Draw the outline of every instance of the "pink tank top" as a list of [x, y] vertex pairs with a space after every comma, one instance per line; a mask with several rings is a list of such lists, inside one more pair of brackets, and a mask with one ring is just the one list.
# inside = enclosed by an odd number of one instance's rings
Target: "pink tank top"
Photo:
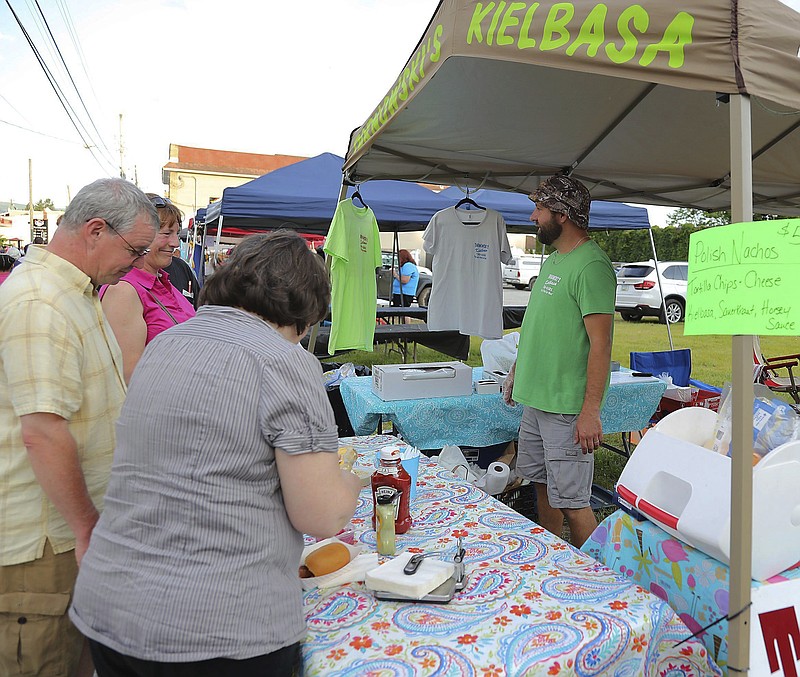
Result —
[[[170, 283], [168, 274], [162, 270], [157, 277], [142, 269], [134, 268], [121, 278], [120, 282], [128, 282], [136, 291], [143, 306], [143, 315], [147, 328], [146, 345], [157, 335], [176, 324], [186, 321], [196, 314], [192, 304]], [[104, 295], [107, 285], [100, 289], [100, 298]]]

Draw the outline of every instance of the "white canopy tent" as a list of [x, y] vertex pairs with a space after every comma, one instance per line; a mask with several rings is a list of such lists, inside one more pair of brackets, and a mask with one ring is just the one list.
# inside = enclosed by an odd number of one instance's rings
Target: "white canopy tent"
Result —
[[[751, 221], [753, 211], [800, 216], [800, 15], [777, 0], [642, 0], [637, 4], [612, 0], [603, 4], [587, 1], [485, 2], [442, 0], [405, 68], [368, 120], [353, 132], [344, 166], [346, 182], [383, 178], [477, 186], [529, 192], [546, 176], [563, 171], [583, 180], [597, 199], [732, 211], [734, 222]], [[733, 337], [734, 428], [732, 469], [730, 674], [746, 674], [748, 664], [752, 499], [752, 336]]]

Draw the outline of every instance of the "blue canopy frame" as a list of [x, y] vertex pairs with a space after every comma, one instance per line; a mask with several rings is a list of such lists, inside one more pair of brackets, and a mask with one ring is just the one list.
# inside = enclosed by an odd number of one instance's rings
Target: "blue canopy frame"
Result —
[[[224, 189], [222, 199], [207, 206], [205, 223], [208, 235], [215, 232], [221, 216], [224, 227], [267, 229], [290, 226], [308, 233], [327, 233], [336, 208], [341, 187], [343, 158], [330, 153], [325, 153], [276, 170], [242, 185]], [[426, 226], [435, 213], [451, 205], [450, 201], [434, 192], [415, 183], [392, 180], [373, 180], [360, 185], [359, 190], [365, 203], [374, 211], [380, 230], [391, 232], [417, 231]], [[356, 188], [349, 187], [346, 195], [351, 196]]]

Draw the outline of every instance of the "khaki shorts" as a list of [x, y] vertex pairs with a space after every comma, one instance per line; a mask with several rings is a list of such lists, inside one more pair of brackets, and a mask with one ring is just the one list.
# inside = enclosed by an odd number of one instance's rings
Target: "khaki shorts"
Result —
[[579, 509], [589, 507], [593, 477], [594, 454], [583, 453], [579, 444], [574, 443], [574, 436], [577, 414], [553, 414], [525, 406], [520, 427], [516, 471], [518, 475], [533, 482], [547, 485], [548, 501], [553, 508]]
[[0, 568], [0, 674], [4, 677], [71, 677], [75, 674], [83, 645], [83, 637], [73, 625], [67, 615], [78, 570], [74, 550], [55, 556], [48, 540], [45, 545], [43, 557], [34, 561]]

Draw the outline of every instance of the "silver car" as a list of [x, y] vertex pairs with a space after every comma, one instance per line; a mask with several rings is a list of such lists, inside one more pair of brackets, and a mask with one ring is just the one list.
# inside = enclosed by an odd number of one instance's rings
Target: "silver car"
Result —
[[625, 321], [638, 321], [645, 316], [659, 317], [660, 321], [673, 323], [684, 321], [685, 313], [688, 269], [688, 263], [672, 261], [658, 263], [666, 308], [662, 308], [654, 260], [649, 261], [625, 264], [618, 270], [615, 308]]

